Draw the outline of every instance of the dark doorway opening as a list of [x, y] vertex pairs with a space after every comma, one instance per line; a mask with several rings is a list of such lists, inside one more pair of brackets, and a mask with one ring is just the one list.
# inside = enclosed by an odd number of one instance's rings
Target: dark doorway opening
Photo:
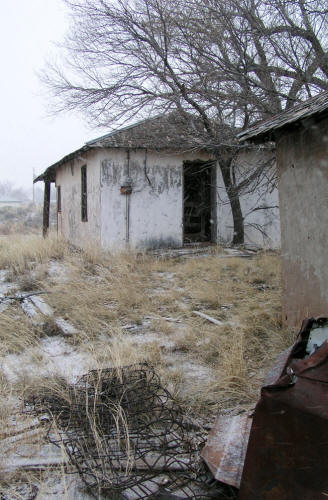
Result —
[[186, 243], [215, 241], [215, 217], [213, 204], [215, 189], [215, 179], [213, 162], [208, 162], [197, 160], [195, 161], [185, 161], [183, 165], [184, 169], [184, 242]]

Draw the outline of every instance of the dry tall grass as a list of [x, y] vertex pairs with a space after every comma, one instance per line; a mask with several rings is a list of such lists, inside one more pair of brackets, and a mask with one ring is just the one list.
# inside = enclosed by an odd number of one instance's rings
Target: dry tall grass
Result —
[[[92, 368], [115, 367], [146, 361], [152, 364], [161, 376], [162, 382], [184, 406], [185, 410], [206, 418], [220, 410], [242, 405], [251, 406], [257, 401], [261, 385], [276, 356], [294, 341], [295, 331], [281, 326], [280, 258], [263, 253], [252, 259], [221, 258], [222, 249], [214, 250], [210, 256], [171, 260], [159, 259], [143, 253], [124, 252], [111, 254], [91, 245], [84, 251], [73, 250], [63, 241], [52, 236], [44, 240], [38, 236], [10, 237], [0, 239], [0, 268], [7, 271], [20, 291], [38, 290], [51, 292], [43, 296], [58, 316], [70, 321], [79, 332], [64, 341], [68, 348], [87, 357]], [[45, 318], [45, 327], [35, 325], [21, 310], [18, 302], [13, 302], [0, 316], [0, 437], [12, 422], [13, 414], [18, 412], [20, 398], [31, 394], [50, 393], [60, 399], [67, 397], [66, 382], [55, 376], [50, 377], [41, 376], [49, 359], [43, 349], [49, 339], [43, 337], [59, 333], [52, 318]], [[34, 476], [14, 475], [12, 479], [0, 476], [0, 492], [19, 499], [21, 483], [38, 484], [41, 492], [46, 491], [49, 477]], [[40, 358], [33, 363], [34, 373], [26, 374], [31, 368], [18, 365], [18, 377], [13, 381], [9, 380], [4, 369], [8, 355], [18, 360], [28, 350]], [[195, 309], [224, 322], [220, 327], [194, 314]], [[64, 497], [69, 498], [64, 472], [62, 478]], [[12, 480], [19, 486], [12, 489]], [[16, 292], [8, 289], [8, 295]]]
[[[7, 268], [18, 277], [26, 275], [25, 289], [29, 288], [28, 273], [32, 269], [39, 289], [52, 291], [45, 298], [58, 315], [68, 320], [80, 331], [68, 341], [89, 354], [96, 367], [124, 365], [146, 360], [151, 361], [184, 403], [198, 407], [204, 414], [207, 403], [222, 407], [242, 402], [255, 401], [263, 378], [277, 354], [293, 341], [293, 333], [282, 328], [280, 320], [280, 261], [278, 256], [263, 254], [252, 259], [220, 258], [222, 250], [207, 257], [195, 257], [191, 259], [160, 260], [143, 253], [124, 252], [111, 254], [91, 245], [84, 251], [71, 251], [63, 241], [50, 237], [45, 240], [33, 236], [24, 238], [8, 238], [0, 241], [0, 268]], [[28, 324], [22, 323], [23, 336], [16, 335], [10, 315], [4, 316], [0, 328], [4, 332], [8, 320], [7, 336], [0, 332], [0, 337], [7, 346], [5, 352], [23, 350], [24, 346], [37, 343], [39, 333]], [[195, 365], [210, 370], [212, 377], [207, 387], [204, 383], [197, 388], [188, 371], [184, 372], [178, 363], [181, 356]], [[65, 279], [47, 273], [47, 267], [51, 259], [61, 259], [65, 272]], [[222, 326], [214, 325], [194, 315], [195, 309], [227, 323]], [[121, 328], [130, 324], [138, 325], [138, 337]], [[145, 333], [151, 335], [149, 341], [141, 343], [140, 338]]]
[[0, 313], [0, 356], [4, 356], [7, 354], [17, 354], [22, 352], [38, 343], [40, 336], [39, 330], [33, 326], [29, 320], [20, 310], [9, 308], [7, 310]]
[[37, 235], [11, 235], [0, 239], [0, 269], [7, 269], [14, 276], [18, 276], [25, 272], [34, 268], [36, 264], [47, 262], [51, 259], [61, 259], [66, 255], [68, 247], [66, 243], [54, 234], [51, 234], [45, 239]]
[[[209, 256], [170, 260], [158, 259], [143, 253], [124, 252], [112, 254], [91, 246], [84, 251], [71, 250], [66, 243], [51, 236], [45, 240], [36, 236], [4, 238], [0, 240], [0, 269], [6, 269], [20, 291], [35, 289], [51, 292], [43, 297], [55, 311], [56, 316], [70, 321], [79, 332], [66, 340], [69, 348], [86, 355], [92, 368], [115, 367], [147, 361], [159, 372], [163, 383], [184, 406], [185, 410], [206, 418], [220, 410], [237, 406], [252, 405], [256, 402], [262, 382], [276, 355], [293, 342], [296, 333], [281, 326], [280, 260], [278, 256], [262, 254], [252, 259], [221, 258], [221, 249]], [[48, 359], [39, 337], [58, 333], [51, 318], [45, 319], [45, 327], [36, 325], [22, 312], [18, 303], [14, 302], [0, 314], [0, 429], [10, 427], [13, 413], [18, 411], [19, 398], [30, 393], [37, 394], [46, 391], [61, 398], [66, 398], [65, 383], [60, 378], [39, 376]], [[29, 367], [22, 367], [22, 376], [9, 381], [3, 368], [8, 355], [14, 354], [16, 359], [28, 349], [40, 358], [33, 363], [34, 373], [26, 376]], [[195, 309], [224, 322], [220, 327], [195, 315]], [[0, 497], [2, 478], [7, 485], [2, 492], [11, 491], [8, 479], [0, 477]], [[44, 478], [33, 476], [33, 480], [43, 489]], [[27, 480], [20, 476], [13, 481]]]

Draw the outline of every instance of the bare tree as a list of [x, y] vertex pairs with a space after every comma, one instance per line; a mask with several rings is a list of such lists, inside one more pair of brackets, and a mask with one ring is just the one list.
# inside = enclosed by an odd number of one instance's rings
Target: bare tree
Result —
[[255, 177], [263, 176], [264, 168], [251, 169], [247, 178], [237, 182], [234, 170], [234, 160], [240, 148], [235, 139], [236, 131], [246, 127], [255, 120], [269, 116], [322, 89], [327, 89], [327, 31], [325, 2], [316, 0], [183, 0], [179, 2], [168, 0], [65, 0], [72, 12], [72, 25], [65, 43], [66, 59], [61, 65], [50, 64], [43, 78], [57, 97], [57, 110], [77, 109], [86, 113], [91, 123], [120, 125], [133, 119], [174, 110], [185, 120], [184, 135], [189, 135], [191, 145], [209, 149], [218, 160], [232, 212], [234, 227], [233, 243], [244, 243], [244, 225], [239, 196], [241, 190], [254, 184]]
[[231, 103], [231, 115], [235, 125], [235, 115], [238, 115], [239, 125], [246, 127], [250, 122], [275, 114], [320, 91], [328, 89], [328, 44], [327, 3], [315, 0], [230, 0], [226, 1], [214, 0], [201, 0], [199, 4], [199, 12], [204, 11], [206, 19], [194, 16], [190, 28], [196, 35], [187, 40], [197, 54], [202, 65], [202, 72], [207, 75], [207, 87], [213, 98], [218, 94], [216, 85], [219, 81], [221, 91], [220, 98]]

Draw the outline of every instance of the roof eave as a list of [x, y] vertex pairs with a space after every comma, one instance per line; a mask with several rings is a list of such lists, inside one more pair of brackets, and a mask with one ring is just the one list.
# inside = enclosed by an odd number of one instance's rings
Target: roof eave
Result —
[[328, 115], [328, 90], [306, 101], [271, 118], [262, 121], [237, 135], [239, 141], [263, 142], [272, 139], [274, 140], [282, 131], [299, 126], [307, 127], [312, 123], [320, 120]]
[[262, 131], [254, 129], [250, 129], [237, 135], [239, 142], [243, 142], [247, 141], [258, 144], [271, 141], [276, 142], [279, 137], [281, 137], [282, 133], [298, 129], [302, 127], [307, 128], [311, 125], [320, 121], [328, 116], [328, 109], [326, 109], [309, 116], [300, 117], [292, 121], [287, 122], [282, 124], [278, 127], [277, 125]]
[[56, 178], [56, 170], [62, 165], [77, 158], [81, 153], [86, 152], [92, 149], [95, 149], [95, 146], [90, 146], [86, 144], [77, 150], [63, 157], [62, 159], [48, 167], [44, 172], [34, 179], [33, 184], [40, 181], [49, 182], [55, 182]]
[[242, 133], [237, 136], [239, 142], [250, 142], [256, 144], [260, 144], [270, 142], [276, 142], [277, 129], [273, 129], [273, 130], [268, 131], [260, 133], [261, 132], [253, 133], [255, 134], [249, 133], [246, 134]]

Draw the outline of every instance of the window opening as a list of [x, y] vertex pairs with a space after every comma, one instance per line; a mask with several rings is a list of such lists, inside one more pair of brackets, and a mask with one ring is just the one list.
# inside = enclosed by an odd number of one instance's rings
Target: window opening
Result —
[[81, 170], [81, 215], [82, 221], [87, 221], [87, 171], [87, 167], [82, 165]]
[[62, 211], [61, 204], [61, 186], [57, 186], [57, 212], [61, 212]]

